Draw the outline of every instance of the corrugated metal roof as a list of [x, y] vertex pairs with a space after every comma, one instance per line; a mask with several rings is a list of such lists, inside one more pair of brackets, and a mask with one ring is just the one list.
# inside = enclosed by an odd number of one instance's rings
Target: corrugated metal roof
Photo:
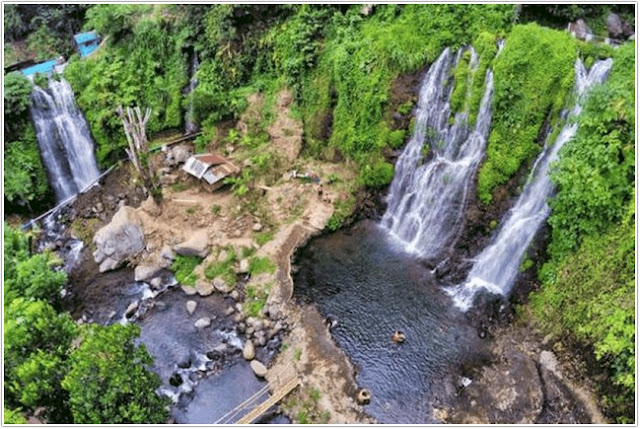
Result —
[[226, 163], [227, 161], [223, 158], [217, 155], [210, 153], [206, 153], [208, 154], [203, 154], [195, 155], [196, 158], [201, 162], [211, 165], [217, 165]]
[[99, 38], [98, 34], [94, 31], [90, 31], [90, 32], [79, 33], [73, 36], [77, 44], [83, 44], [88, 42], [93, 41]]

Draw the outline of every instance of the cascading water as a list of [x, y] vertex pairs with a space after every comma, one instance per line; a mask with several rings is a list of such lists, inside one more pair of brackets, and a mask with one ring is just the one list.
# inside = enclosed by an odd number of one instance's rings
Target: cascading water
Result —
[[[188, 134], [193, 133], [198, 131], [198, 127], [195, 121], [194, 115], [195, 116], [193, 99], [189, 98], [189, 105], [187, 111], [185, 115], [185, 133]], [[185, 92], [185, 95], [189, 95], [193, 93], [198, 83], [196, 75], [197, 70], [199, 66], [198, 56], [195, 51], [192, 58], [191, 71], [191, 77], [188, 85]]]
[[94, 145], [86, 122], [80, 110], [76, 107], [73, 93], [69, 84], [59, 76], [59, 80], [50, 79], [46, 90], [36, 85], [31, 96], [31, 111], [42, 158], [49, 175], [50, 182], [55, 192], [58, 202], [64, 201], [86, 188], [96, 180], [100, 174], [94, 155]]
[[[493, 74], [488, 70], [485, 77], [485, 89], [474, 128], [467, 125], [468, 112], [456, 113], [453, 124], [449, 123], [452, 86], [449, 82], [451, 69], [456, 65], [463, 52], [459, 50], [456, 57], [447, 47], [429, 70], [421, 87], [412, 138], [398, 160], [388, 199], [388, 208], [381, 223], [391, 234], [402, 242], [406, 250], [426, 258], [434, 258], [453, 242], [460, 231], [470, 181], [483, 156], [491, 122], [491, 103], [493, 88]], [[477, 66], [477, 57], [472, 48], [470, 66], [473, 72]], [[425, 144], [430, 145], [429, 152], [425, 154]]]
[[555, 142], [547, 142], [546, 147], [536, 161], [533, 170], [523, 191], [513, 208], [509, 211], [503, 224], [494, 240], [477, 258], [469, 274], [465, 283], [447, 291], [453, 296], [456, 306], [464, 311], [472, 305], [475, 294], [482, 289], [504, 296], [508, 294], [515, 280], [522, 257], [537, 231], [551, 212], [546, 200], [554, 190], [548, 172], [550, 164], [557, 159], [559, 151], [565, 143], [572, 139], [578, 128], [575, 118], [580, 112], [585, 100], [585, 94], [595, 85], [604, 82], [612, 65], [612, 59], [597, 61], [588, 73], [581, 61], [577, 60], [575, 65], [576, 81], [574, 90], [577, 100]]

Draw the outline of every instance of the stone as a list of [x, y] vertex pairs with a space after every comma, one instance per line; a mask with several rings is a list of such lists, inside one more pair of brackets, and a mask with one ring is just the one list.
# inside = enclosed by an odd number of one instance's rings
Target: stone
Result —
[[551, 372], [556, 376], [562, 380], [562, 375], [559, 369], [559, 364], [557, 359], [554, 353], [550, 351], [545, 350], [540, 353], [539, 361], [541, 366]]
[[202, 230], [195, 231], [188, 239], [174, 247], [175, 252], [180, 255], [187, 256], [197, 256], [202, 258], [206, 257], [209, 251], [208, 235], [206, 229], [200, 229]]
[[235, 312], [235, 309], [232, 307], [228, 307], [225, 312], [225, 315], [229, 316]]
[[255, 360], [251, 360], [250, 364], [251, 368], [255, 374], [257, 376], [261, 378], [265, 377], [267, 373], [267, 368], [260, 362], [254, 359]]
[[245, 258], [246, 259], [242, 259], [239, 264], [237, 269], [237, 273], [241, 274], [245, 274], [249, 272], [249, 260]]
[[181, 285], [181, 288], [184, 293], [189, 296], [194, 295], [197, 293], [197, 290], [193, 287], [186, 285]]
[[94, 209], [94, 210], [96, 213], [100, 213], [104, 211], [104, 207], [102, 203], [99, 201], [95, 204]]
[[213, 287], [220, 292], [224, 293], [228, 293], [232, 291], [234, 289], [234, 285], [229, 285], [220, 277], [215, 277], [213, 281]]
[[198, 279], [196, 283], [196, 289], [197, 293], [201, 296], [207, 296], [211, 295], [214, 291], [214, 287], [211, 282], [204, 280], [202, 280]]
[[588, 27], [583, 19], [579, 19], [574, 23], [570, 23], [568, 28], [569, 32], [573, 33], [578, 39], [589, 41], [593, 36], [592, 30]]
[[162, 269], [167, 267], [166, 263], [164, 265], [155, 260], [151, 260], [144, 263], [135, 267], [134, 272], [134, 277], [135, 281], [146, 281], [156, 276]]
[[175, 260], [175, 254], [171, 248], [170, 246], [165, 244], [161, 250], [160, 253], [160, 257], [163, 259], [171, 262]]
[[116, 213], [110, 223], [106, 225], [96, 232], [93, 241], [96, 249], [93, 253], [94, 261], [99, 264], [99, 271], [102, 273], [119, 267], [126, 261], [138, 255], [145, 247], [144, 235], [141, 223], [134, 209], [127, 206], [122, 206]]
[[370, 15], [372, 13], [374, 6], [375, 5], [369, 4], [365, 5], [364, 4], [360, 11], [361, 15], [366, 16]]
[[180, 145], [176, 145], [172, 147], [167, 147], [164, 163], [168, 166], [176, 166], [186, 162], [192, 154], [191, 148], [187, 145], [182, 144]]
[[217, 260], [219, 262], [225, 262], [228, 257], [228, 253], [226, 250], [222, 250], [219, 254]]
[[254, 232], [258, 232], [262, 230], [263, 228], [263, 226], [259, 223], [255, 223], [252, 228]]
[[125, 316], [128, 318], [132, 317], [137, 309], [139, 304], [138, 301], [134, 301], [128, 306], [125, 312]]
[[207, 317], [203, 317], [203, 318], [198, 319], [194, 324], [195, 327], [199, 329], [205, 328], [211, 325], [211, 319]]
[[619, 15], [615, 13], [610, 13], [607, 18], [606, 22], [607, 24], [607, 28], [609, 36], [613, 38], [618, 38], [623, 35], [624, 30], [622, 21]]
[[141, 206], [142, 210], [148, 214], [153, 217], [159, 217], [162, 213], [162, 209], [155, 201], [151, 195], [143, 202]]
[[246, 341], [243, 350], [243, 355], [244, 359], [249, 360], [249, 361], [255, 358], [255, 348], [252, 342], [250, 341]]
[[234, 301], [238, 301], [240, 299], [240, 295], [238, 291], [237, 290], [233, 290], [230, 294], [230, 296]]
[[187, 312], [191, 315], [194, 313], [197, 307], [197, 302], [192, 300], [188, 300], [185, 305]]
[[236, 303], [235, 308], [239, 313], [241, 313], [243, 308], [241, 303]]

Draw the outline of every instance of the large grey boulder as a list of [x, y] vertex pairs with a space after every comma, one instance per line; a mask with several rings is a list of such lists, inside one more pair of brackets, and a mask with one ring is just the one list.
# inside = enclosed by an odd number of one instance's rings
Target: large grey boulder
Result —
[[93, 253], [94, 261], [99, 264], [99, 270], [101, 273], [118, 268], [126, 261], [138, 255], [145, 247], [144, 233], [142, 225], [133, 208], [126, 206], [122, 206], [115, 214], [111, 222], [100, 229], [95, 235], [93, 239], [96, 249]]
[[619, 15], [615, 13], [610, 13], [607, 18], [606, 22], [607, 24], [607, 28], [609, 36], [613, 38], [618, 38], [622, 36], [624, 32], [623, 25], [622, 21]]
[[167, 148], [165, 159], [165, 165], [170, 166], [176, 166], [185, 163], [193, 153], [191, 149], [188, 145], [177, 145]]
[[202, 229], [195, 232], [185, 241], [175, 246], [174, 249], [177, 254], [185, 256], [198, 256], [202, 258], [206, 257], [208, 255], [209, 251], [208, 235], [206, 230]]

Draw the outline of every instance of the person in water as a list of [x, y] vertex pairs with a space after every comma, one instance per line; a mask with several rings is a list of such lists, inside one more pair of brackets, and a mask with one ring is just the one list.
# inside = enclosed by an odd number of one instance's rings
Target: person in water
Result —
[[406, 338], [405, 334], [401, 331], [395, 331], [392, 336], [392, 341], [397, 344], [400, 344], [404, 342]]

